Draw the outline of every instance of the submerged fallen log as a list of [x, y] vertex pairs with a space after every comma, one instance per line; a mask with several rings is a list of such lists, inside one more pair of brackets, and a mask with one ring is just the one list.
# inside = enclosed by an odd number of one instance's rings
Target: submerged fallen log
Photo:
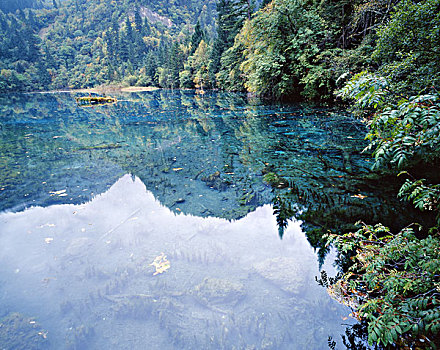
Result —
[[117, 102], [117, 99], [113, 97], [95, 96], [89, 96], [85, 97], [77, 97], [76, 99], [77, 103], [81, 106], [96, 105], [104, 104], [113, 103]]

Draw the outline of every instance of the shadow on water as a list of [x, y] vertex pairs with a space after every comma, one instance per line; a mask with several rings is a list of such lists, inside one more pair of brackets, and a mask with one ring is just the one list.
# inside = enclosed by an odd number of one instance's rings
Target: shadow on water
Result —
[[[325, 270], [336, 273], [330, 262], [324, 263], [325, 254], [335, 255], [325, 248], [321, 236], [328, 231], [345, 232], [358, 220], [401, 226], [398, 222], [412, 221], [411, 210], [403, 218], [398, 210], [395, 177], [385, 178], [369, 172], [369, 157], [360, 153], [364, 146], [364, 125], [338, 110], [300, 105], [271, 105], [249, 104], [243, 95], [208, 93], [202, 97], [186, 91], [157, 91], [147, 93], [120, 95], [118, 104], [91, 108], [79, 108], [70, 94], [11, 95], [0, 100], [0, 211], [1, 271], [0, 300], [4, 310], [36, 315], [37, 320], [5, 312], [2, 324], [32, 325], [30, 333], [53, 348], [144, 348], [146, 343], [151, 348], [325, 349], [332, 345], [329, 335], [341, 349], [344, 323], [353, 323], [348, 317], [349, 310], [333, 301], [315, 281], [322, 263]], [[154, 267], [149, 265], [163, 252], [169, 257], [170, 269], [153, 277]], [[317, 248], [319, 263], [314, 252]]]

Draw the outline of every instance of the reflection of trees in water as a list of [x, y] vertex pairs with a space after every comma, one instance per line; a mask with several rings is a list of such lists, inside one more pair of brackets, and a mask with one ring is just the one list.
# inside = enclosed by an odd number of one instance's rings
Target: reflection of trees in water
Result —
[[[302, 220], [302, 227], [306, 234], [311, 245], [318, 250], [319, 255], [322, 260], [328, 251], [323, 235], [329, 232], [336, 233], [346, 233], [355, 228], [355, 222], [360, 221], [371, 223], [381, 222], [392, 228], [408, 224], [417, 218], [421, 221], [420, 214], [410, 207], [398, 201], [394, 194], [399, 185], [395, 180], [395, 176], [381, 176], [377, 174], [366, 174], [362, 176], [345, 173], [344, 175], [321, 175], [317, 178], [291, 177], [265, 177], [271, 185], [275, 213], [281, 237], [290, 219]], [[279, 188], [281, 182], [283, 188]], [[288, 183], [288, 187], [283, 185]]]
[[[264, 203], [273, 203], [281, 237], [290, 219], [302, 220], [302, 226], [312, 246], [318, 249], [322, 258], [327, 253], [321, 236], [328, 231], [345, 232], [353, 228], [352, 224], [360, 219], [370, 223], [379, 222], [398, 225], [396, 207], [402, 205], [394, 199], [393, 179], [367, 173], [368, 161], [358, 153], [362, 147], [362, 125], [354, 120], [324, 109], [307, 108], [303, 106], [249, 106], [241, 96], [230, 94], [207, 94], [201, 98], [189, 92], [159, 92], [129, 95], [132, 101], [91, 109], [79, 109], [70, 97], [54, 95], [40, 95], [15, 99], [1, 107], [4, 114], [0, 122], [2, 134], [0, 180], [3, 190], [0, 194], [2, 209], [15, 207], [19, 204], [50, 205], [56, 203], [76, 203], [88, 201], [94, 194], [101, 193], [119, 177], [128, 172], [139, 177], [161, 202], [173, 210], [201, 216], [215, 216], [233, 219], [241, 217]], [[176, 331], [173, 309], [180, 310], [179, 297], [160, 294], [162, 306], [143, 296], [123, 300], [104, 300], [115, 303], [117, 317], [136, 317], [136, 310], [143, 305], [168, 328], [177, 341], [188, 342], [183, 331]], [[258, 330], [251, 327], [264, 327], [267, 321], [247, 315], [245, 319], [232, 320], [224, 326], [231, 330], [235, 323], [248, 325], [245, 333], [254, 334]], [[228, 337], [236, 342], [238, 335], [228, 336], [222, 328], [215, 338], [221, 344]], [[48, 192], [66, 189], [68, 196], [50, 196]], [[104, 290], [90, 298], [95, 300], [111, 293]], [[277, 342], [283, 343], [282, 335], [272, 330]], [[109, 291], [120, 288], [109, 284]], [[216, 322], [221, 323], [221, 311]], [[205, 340], [195, 339], [197, 345]]]
[[[233, 134], [232, 128], [238, 121], [225, 128], [223, 115], [226, 109], [235, 115], [234, 107], [243, 105], [243, 98], [229, 94], [199, 97], [186, 92], [174, 93], [160, 91], [153, 94], [131, 94], [130, 102], [122, 101], [115, 105], [84, 109], [78, 108], [68, 95], [44, 95], [22, 96], [7, 105], [9, 120], [2, 120], [4, 139], [2, 146], [7, 156], [2, 158], [4, 185], [7, 189], [3, 193], [8, 199], [4, 204], [5, 208], [19, 208], [22, 204], [45, 205], [64, 202], [69, 198], [47, 197], [49, 191], [67, 187], [70, 202], [81, 202], [89, 199], [94, 194], [104, 191], [108, 185], [125, 172], [136, 174], [156, 193], [164, 204], [170, 206], [180, 198], [187, 197], [183, 184], [189, 180], [196, 180], [203, 186], [211, 185], [209, 181], [202, 182], [220, 170], [219, 183], [214, 190], [228, 188], [231, 195], [238, 196], [237, 203], [220, 208], [198, 208], [195, 214], [215, 215], [225, 217], [241, 217], [254, 208], [256, 204], [242, 198], [241, 185], [249, 182], [246, 169], [240, 174], [238, 155], [239, 148], [229, 136]], [[17, 177], [5, 170], [17, 167]], [[172, 192], [168, 191], [171, 183], [175, 183]], [[249, 188], [244, 194], [255, 192]], [[179, 177], [184, 182], [179, 186]]]
[[368, 335], [367, 324], [364, 322], [353, 325], [347, 327], [343, 336], [342, 334], [342, 344], [338, 344], [333, 338], [329, 337], [328, 341], [329, 349], [338, 349], [337, 345], [342, 345], [348, 350], [378, 350], [384, 348], [376, 344], [372, 346], [368, 346]]
[[[218, 216], [231, 219], [241, 217], [263, 203], [273, 202], [280, 228], [280, 236], [290, 217], [301, 219], [313, 247], [322, 248], [321, 235], [327, 231], [345, 231], [352, 228], [352, 223], [360, 219], [370, 222], [378, 222], [379, 217], [395, 217], [392, 183], [367, 173], [368, 163], [359, 153], [363, 143], [362, 124], [328, 109], [285, 105], [272, 106], [248, 105], [242, 95], [209, 93], [201, 97], [187, 91], [172, 92], [160, 90], [153, 92], [117, 96], [120, 101], [115, 105], [81, 109], [69, 95], [22, 95], [7, 100], [2, 108], [2, 151], [0, 179], [5, 190], [1, 192], [3, 206], [10, 208], [22, 203], [40, 205], [68, 202], [73, 203], [82, 202], [103, 191], [124, 173], [129, 172], [139, 177], [161, 202], [172, 209], [203, 216]], [[49, 191], [67, 189], [67, 197], [48, 196]]]

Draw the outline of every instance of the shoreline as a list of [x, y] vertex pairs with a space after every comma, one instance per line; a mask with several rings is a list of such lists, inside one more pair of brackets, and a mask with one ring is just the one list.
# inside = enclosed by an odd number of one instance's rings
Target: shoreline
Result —
[[26, 94], [36, 94], [59, 93], [68, 93], [66, 92], [73, 93], [107, 93], [130, 92], [146, 92], [155, 91], [161, 89], [158, 87], [139, 87], [133, 86], [129, 87], [115, 86], [102, 86], [100, 87], [89, 88], [77, 89], [63, 89], [57, 90], [41, 91], [23, 92]]
[[111, 92], [146, 92], [159, 90], [161, 88], [155, 87], [139, 87], [133, 86], [129, 87], [115, 86], [105, 86], [101, 87], [92, 88], [84, 89], [79, 89], [69, 90], [70, 92], [89, 93]]

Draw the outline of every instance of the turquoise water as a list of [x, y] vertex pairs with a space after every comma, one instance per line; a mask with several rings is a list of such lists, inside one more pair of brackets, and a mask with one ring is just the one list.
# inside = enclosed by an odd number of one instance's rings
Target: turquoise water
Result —
[[236, 94], [210, 93], [203, 96], [183, 91], [161, 91], [117, 95], [119, 102], [113, 105], [78, 107], [71, 93], [16, 95], [0, 97], [0, 320], [0, 347], [49, 349], [327, 349], [329, 339], [336, 341], [336, 349], [345, 349], [341, 336], [348, 326], [355, 323], [348, 308], [335, 302], [315, 280], [323, 268], [330, 276], [337, 274], [332, 264], [337, 255], [324, 247], [320, 238], [323, 232], [351, 229], [353, 222], [361, 219], [371, 222], [387, 217], [398, 220], [390, 194], [395, 188], [370, 173], [368, 156], [360, 153], [365, 146], [363, 124], [341, 111], [304, 105], [263, 105]]

